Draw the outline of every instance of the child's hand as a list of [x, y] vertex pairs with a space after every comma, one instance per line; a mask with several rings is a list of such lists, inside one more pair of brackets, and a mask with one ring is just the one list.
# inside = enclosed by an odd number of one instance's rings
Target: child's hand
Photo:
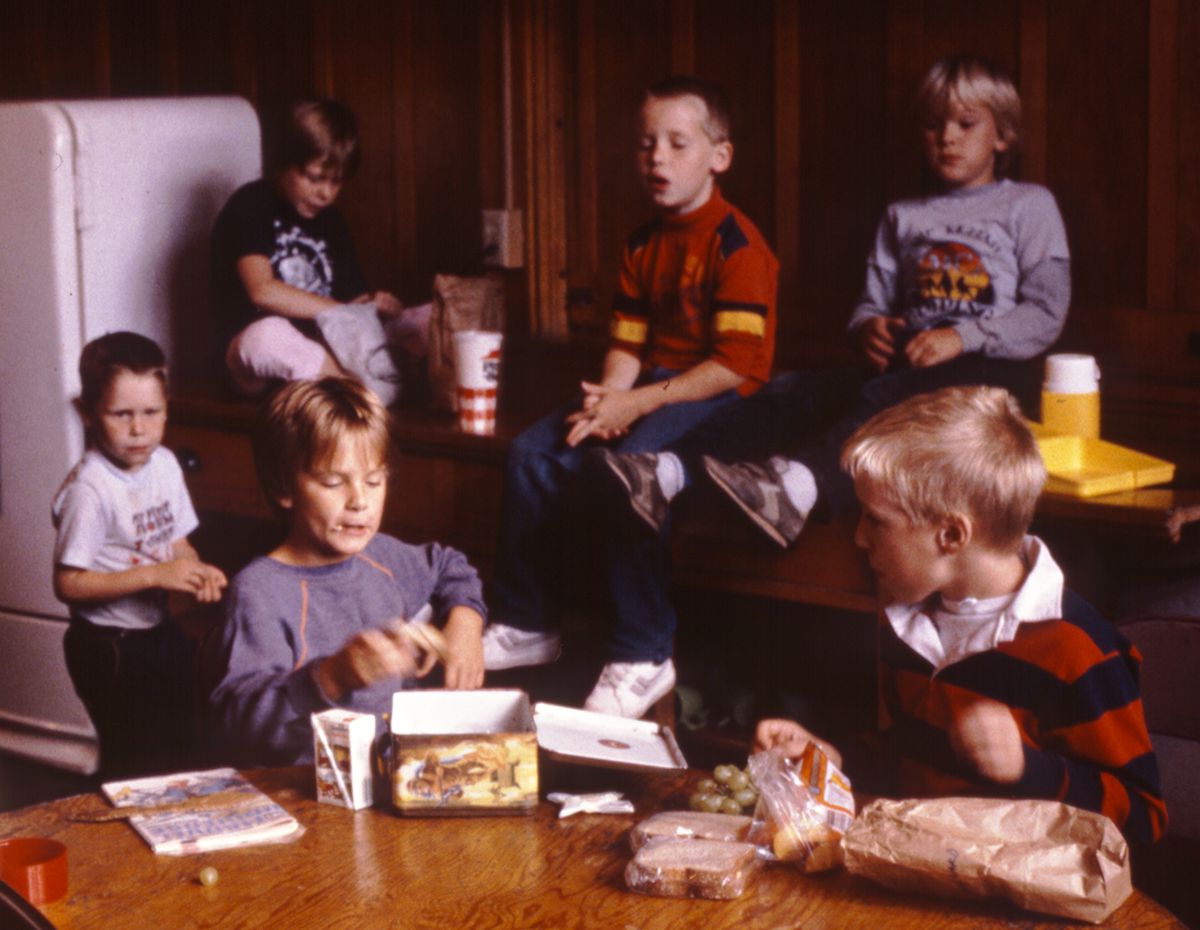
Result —
[[575, 447], [590, 435], [602, 439], [610, 439], [625, 433], [632, 424], [642, 416], [642, 408], [634, 389], [614, 388], [582, 381], [584, 396], [581, 410], [567, 417], [566, 423], [573, 425], [565, 440], [568, 446]]
[[463, 606], [457, 606], [451, 610], [443, 631], [446, 639], [448, 655], [445, 662], [445, 684], [446, 688], [467, 690], [479, 688], [483, 684], [484, 672], [482, 642], [483, 618], [473, 609]]
[[962, 338], [954, 328], [944, 327], [924, 331], [914, 336], [905, 347], [905, 355], [910, 365], [914, 368], [928, 367], [948, 361], [962, 354], [963, 348]]
[[991, 699], [979, 699], [956, 716], [950, 726], [949, 735], [953, 749], [958, 757], [988, 780], [1004, 784], [1017, 782], [1025, 772], [1024, 751], [1018, 728], [1010, 710], [1004, 705]]
[[376, 291], [372, 296], [378, 312], [381, 316], [388, 317], [395, 317], [400, 315], [404, 309], [403, 303], [394, 295], [389, 292], [380, 291]]
[[431, 670], [436, 661], [436, 656], [427, 655], [419, 668], [409, 639], [401, 633], [384, 628], [366, 630], [347, 641], [338, 652], [320, 661], [315, 672], [316, 679], [323, 692], [332, 700], [338, 700], [349, 692], [388, 678], [422, 677]]
[[213, 603], [220, 600], [221, 594], [227, 583], [225, 575], [216, 567], [185, 556], [155, 565], [155, 576], [156, 586], [165, 590], [190, 594], [202, 603]]
[[855, 331], [860, 347], [872, 365], [879, 371], [884, 371], [891, 363], [896, 351], [895, 336], [907, 327], [903, 318], [892, 316], [874, 316], [859, 325]]
[[818, 746], [835, 765], [841, 767], [842, 759], [840, 752], [830, 744], [814, 735], [798, 723], [790, 719], [766, 718], [759, 722], [756, 729], [754, 751], [760, 751], [777, 748], [789, 759], [798, 758], [810, 742]]
[[394, 295], [389, 292], [381, 291], [363, 293], [349, 302], [353, 304], [359, 304], [374, 303], [377, 311], [381, 315], [387, 317], [398, 316], [404, 309], [403, 303]]

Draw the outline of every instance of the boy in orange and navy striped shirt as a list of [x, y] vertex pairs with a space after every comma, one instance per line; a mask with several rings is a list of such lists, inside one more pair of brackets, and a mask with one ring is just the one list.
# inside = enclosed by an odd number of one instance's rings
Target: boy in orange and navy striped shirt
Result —
[[[1011, 395], [993, 387], [954, 387], [909, 399], [875, 416], [850, 437], [842, 451], [842, 465], [852, 478], [862, 511], [855, 542], [866, 551], [884, 602], [880, 640], [880, 687], [890, 791], [906, 796], [983, 794], [1058, 800], [1107, 815], [1134, 841], [1151, 842], [1162, 836], [1167, 822], [1155, 757], [1146, 728], [1138, 681], [1140, 657], [1135, 648], [1088, 603], [1064, 587], [1063, 575], [1042, 541], [1026, 534], [1046, 474], [1038, 449]], [[797, 754], [813, 736], [792, 720], [763, 720], [758, 726], [757, 743]], [[817, 739], [839, 762], [841, 755]]]
[[[687, 435], [709, 415], [757, 391], [770, 377], [774, 348], [778, 261], [752, 222], [722, 197], [715, 180], [732, 163], [728, 108], [719, 89], [692, 77], [675, 77], [649, 88], [642, 103], [638, 163], [643, 185], [658, 215], [631, 235], [624, 251], [610, 329], [611, 337], [599, 382], [583, 382], [581, 396], [525, 431], [510, 447], [492, 606], [494, 621], [483, 634], [485, 667], [499, 669], [552, 662], [560, 651], [548, 596], [561, 575], [558, 558], [570, 526], [564, 519], [563, 494], [583, 470], [590, 447], [636, 454], [660, 450]], [[584, 706], [591, 710], [637, 718], [674, 687], [673, 640], [676, 618], [667, 593], [666, 530], [652, 540], [628, 541], [615, 525], [605, 532], [604, 572], [614, 611], [606, 665]]]

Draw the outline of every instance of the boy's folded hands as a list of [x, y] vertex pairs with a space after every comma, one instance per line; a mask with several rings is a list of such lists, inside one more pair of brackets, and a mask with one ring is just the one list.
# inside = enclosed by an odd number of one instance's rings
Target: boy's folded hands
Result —
[[199, 603], [215, 603], [220, 601], [223, 591], [227, 584], [226, 576], [220, 569], [193, 558], [181, 557], [155, 565], [157, 586], [167, 591], [180, 592], [192, 595]]
[[964, 346], [960, 334], [953, 327], [941, 327], [918, 332], [907, 338], [907, 325], [903, 318], [896, 316], [875, 316], [862, 323], [854, 331], [861, 349], [874, 368], [882, 372], [892, 365], [899, 353], [910, 368], [925, 368], [948, 361], [962, 354]]
[[633, 389], [613, 387], [582, 381], [583, 401], [581, 409], [567, 417], [566, 421], [571, 427], [565, 441], [568, 446], [575, 446], [589, 436], [604, 440], [613, 439], [626, 433], [631, 425], [644, 415], [638, 396]]

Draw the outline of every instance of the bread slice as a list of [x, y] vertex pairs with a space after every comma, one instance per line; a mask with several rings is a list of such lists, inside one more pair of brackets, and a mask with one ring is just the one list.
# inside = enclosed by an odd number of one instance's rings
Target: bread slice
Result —
[[752, 824], [752, 819], [748, 816], [690, 811], [665, 811], [653, 815], [636, 825], [630, 832], [630, 845], [635, 852], [653, 838], [689, 838], [719, 840], [729, 842], [740, 842], [746, 839]]
[[741, 895], [756, 864], [756, 848], [748, 843], [688, 838], [664, 838], [648, 842], [637, 851], [625, 871], [626, 884], [631, 890], [645, 894], [668, 897], [698, 897], [716, 899], [733, 899]]

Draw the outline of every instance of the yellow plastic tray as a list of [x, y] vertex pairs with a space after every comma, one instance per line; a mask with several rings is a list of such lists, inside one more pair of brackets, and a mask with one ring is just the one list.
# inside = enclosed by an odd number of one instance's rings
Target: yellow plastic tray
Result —
[[1174, 479], [1175, 467], [1173, 463], [1102, 440], [1073, 435], [1057, 435], [1040, 428], [1034, 431], [1048, 472], [1047, 491], [1085, 498], [1169, 482]]

